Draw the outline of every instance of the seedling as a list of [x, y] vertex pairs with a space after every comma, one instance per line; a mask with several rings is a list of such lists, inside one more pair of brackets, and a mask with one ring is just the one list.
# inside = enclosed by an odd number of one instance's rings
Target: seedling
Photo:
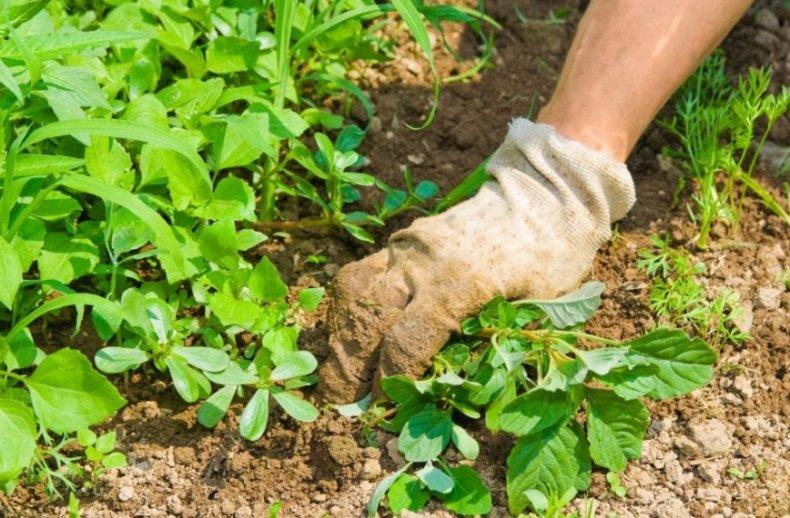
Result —
[[658, 328], [641, 337], [622, 342], [583, 332], [582, 325], [598, 310], [603, 284], [589, 282], [577, 291], [553, 300], [528, 300], [509, 302], [498, 297], [487, 304], [478, 316], [462, 322], [462, 335], [448, 343], [436, 357], [426, 377], [416, 381], [400, 375], [382, 379], [381, 387], [387, 398], [372, 405], [361, 418], [366, 426], [377, 425], [399, 435], [398, 447], [408, 464], [379, 483], [369, 503], [368, 513], [372, 516], [386, 495], [389, 508], [395, 513], [403, 509], [419, 511], [431, 497], [441, 500], [449, 510], [462, 515], [485, 514], [491, 507], [491, 494], [482, 479], [468, 463], [453, 465], [443, 456], [450, 445], [471, 462], [478, 456], [478, 443], [462, 424], [470, 419], [483, 421], [490, 431], [513, 434], [518, 441], [508, 457], [507, 488], [509, 509], [514, 515], [531, 508], [542, 514], [555, 515], [581, 491], [587, 490], [592, 464], [608, 469], [613, 491], [623, 493], [617, 477], [631, 459], [638, 458], [649, 417], [642, 398], [661, 399], [681, 396], [709, 382], [717, 354], [706, 344], [678, 330]]
[[676, 325], [688, 327], [717, 347], [726, 342], [737, 344], [743, 343], [750, 338], [749, 334], [739, 330], [735, 323], [741, 310], [737, 293], [729, 290], [721, 290], [712, 300], [707, 297], [705, 288], [697, 278], [706, 272], [704, 263], [696, 261], [686, 250], [671, 248], [669, 236], [652, 236], [653, 249], [639, 249], [640, 258], [636, 265], [652, 277], [650, 300], [651, 309], [659, 316]]
[[756, 466], [755, 468], [750, 469], [745, 472], [735, 467], [730, 467], [726, 472], [733, 478], [739, 480], [756, 480], [762, 477], [764, 473], [766, 468], [766, 464], [764, 460], [761, 460]]
[[[772, 74], [769, 68], [753, 69], [739, 79], [735, 88], [730, 84], [725, 73], [725, 58], [721, 52], [715, 52], [678, 92], [675, 104], [675, 113], [671, 119], [657, 121], [678, 139], [679, 148], [664, 149], [665, 154], [678, 160], [685, 174], [680, 180], [678, 192], [691, 180], [694, 188], [693, 205], [689, 207], [689, 213], [699, 227], [697, 245], [703, 248], [708, 246], [711, 227], [717, 221], [737, 226], [744, 197], [748, 193], [756, 196], [768, 210], [780, 217], [786, 224], [790, 224], [790, 217], [785, 206], [771, 195], [752, 175], [767, 138], [776, 122], [790, 107], [790, 89], [783, 85], [780, 93], [773, 95], [768, 92]], [[761, 121], [762, 134], [756, 129]]]

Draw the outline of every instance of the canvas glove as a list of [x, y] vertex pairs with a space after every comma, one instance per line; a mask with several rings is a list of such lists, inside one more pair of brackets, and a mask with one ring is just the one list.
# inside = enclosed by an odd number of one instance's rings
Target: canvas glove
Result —
[[573, 140], [562, 137], [550, 126], [519, 118], [511, 123], [506, 139], [489, 161], [488, 172], [496, 179], [485, 184], [475, 196], [441, 214], [416, 220], [409, 228], [393, 234], [386, 249], [340, 269], [333, 283], [329, 321], [331, 356], [320, 370], [320, 385], [324, 399], [335, 402], [356, 401], [369, 391], [375, 378], [401, 373], [414, 377], [424, 373], [436, 353], [464, 319], [476, 313], [489, 300], [498, 294], [507, 298], [551, 298], [576, 287], [588, 271], [598, 249], [611, 235], [610, 224], [623, 217], [635, 202], [634, 186], [626, 166]]

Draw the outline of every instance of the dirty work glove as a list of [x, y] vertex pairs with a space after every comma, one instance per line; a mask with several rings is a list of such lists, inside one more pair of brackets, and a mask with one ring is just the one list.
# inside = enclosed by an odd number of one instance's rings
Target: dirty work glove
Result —
[[507, 298], [551, 298], [576, 287], [587, 272], [599, 247], [611, 236], [610, 224], [623, 217], [635, 202], [634, 187], [627, 166], [560, 135], [550, 126], [519, 119], [512, 122], [506, 139], [489, 161], [488, 170], [496, 180], [486, 183], [475, 196], [441, 214], [418, 219], [408, 228], [393, 234], [386, 249], [342, 268], [334, 279], [329, 317], [330, 343], [333, 355], [320, 369], [320, 384], [325, 400], [340, 402], [356, 400], [368, 392], [373, 379], [400, 373], [415, 377], [423, 373], [439, 349], [464, 319], [478, 311], [489, 300], [498, 294]]

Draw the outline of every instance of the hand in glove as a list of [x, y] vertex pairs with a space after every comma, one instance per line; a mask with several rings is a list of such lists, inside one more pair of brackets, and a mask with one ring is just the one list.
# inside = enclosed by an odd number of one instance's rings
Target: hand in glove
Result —
[[487, 168], [496, 181], [487, 182], [475, 196], [439, 215], [417, 219], [409, 228], [393, 234], [386, 249], [340, 269], [333, 283], [329, 322], [332, 357], [321, 367], [319, 384], [326, 400], [341, 402], [356, 400], [368, 392], [374, 379], [399, 373], [419, 377], [462, 320], [472, 315], [494, 296], [510, 298], [551, 298], [576, 287], [587, 272], [599, 247], [611, 236], [610, 224], [624, 216], [635, 200], [633, 183], [625, 165], [556, 133], [553, 127], [518, 118], [511, 125], [505, 141], [492, 157]]

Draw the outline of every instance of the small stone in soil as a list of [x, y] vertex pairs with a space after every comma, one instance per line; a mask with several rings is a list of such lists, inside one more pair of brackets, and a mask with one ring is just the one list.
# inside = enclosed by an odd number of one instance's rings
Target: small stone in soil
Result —
[[744, 400], [749, 398], [753, 396], [754, 391], [752, 387], [751, 382], [747, 377], [743, 375], [739, 375], [734, 379], [732, 387]]
[[755, 303], [756, 308], [773, 309], [779, 309], [781, 302], [781, 297], [783, 290], [776, 288], [764, 287], [758, 289], [757, 296]]
[[690, 438], [700, 447], [701, 451], [704, 456], [718, 456], [727, 454], [732, 446], [732, 438], [725, 424], [721, 421], [717, 419], [709, 419], [705, 420], [691, 422], [689, 425]]
[[123, 502], [131, 500], [134, 496], [134, 488], [131, 486], [124, 486], [119, 489], [118, 495], [118, 499]]

